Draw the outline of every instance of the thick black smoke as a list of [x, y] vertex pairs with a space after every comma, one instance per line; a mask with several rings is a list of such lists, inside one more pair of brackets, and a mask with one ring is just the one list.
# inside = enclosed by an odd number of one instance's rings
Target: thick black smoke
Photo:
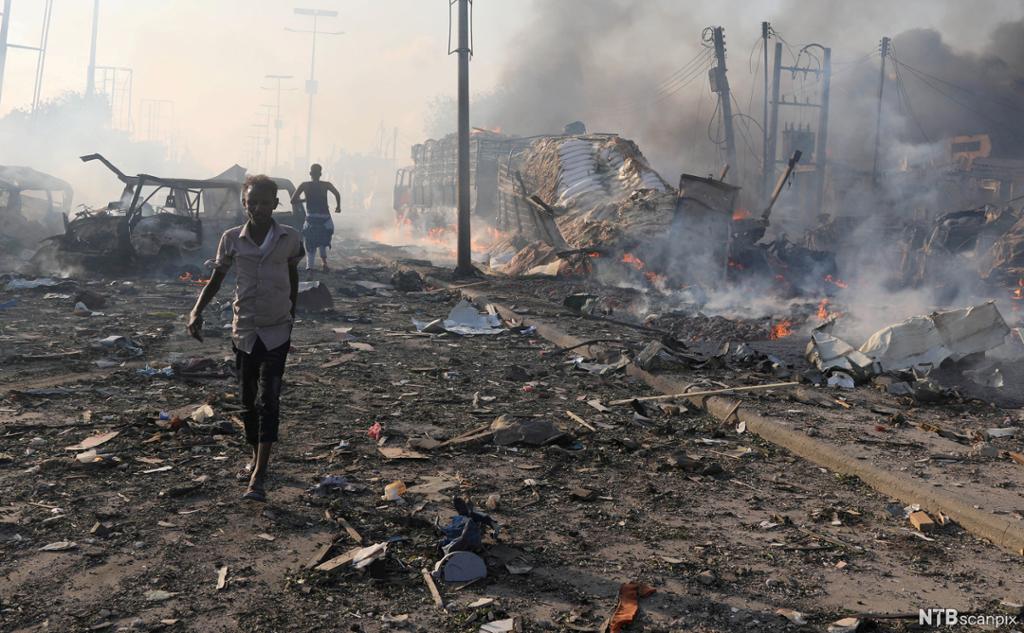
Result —
[[[725, 25], [731, 82], [735, 97], [737, 138], [740, 166], [733, 170], [748, 190], [756, 187], [756, 175], [760, 170], [762, 81], [760, 73], [759, 16], [745, 10], [738, 13], [716, 3], [716, 8], [669, 2], [634, 3], [621, 0], [564, 0], [534, 3], [535, 20], [514, 39], [515, 50], [502, 52], [508, 57], [497, 94], [480, 101], [473, 113], [473, 124], [525, 135], [558, 132], [566, 122], [583, 119], [593, 131], [615, 131], [636, 140], [658, 170], [671, 182], [680, 172], [711, 173], [724, 162], [719, 115], [715, 113], [706, 75], [710, 61], [701, 35], [706, 26]], [[784, 63], [791, 63], [801, 46], [814, 40], [833, 49], [834, 70], [829, 150], [831, 159], [858, 169], [871, 168], [879, 75], [878, 39], [892, 35], [894, 58], [887, 71], [882, 130], [884, 166], [894, 166], [904, 158], [940, 152], [943, 139], [962, 134], [990, 133], [998, 156], [1024, 156], [1024, 21], [1007, 21], [990, 30], [972, 52], [955, 49], [934, 29], [911, 29], [893, 35], [882, 8], [860, 3], [819, 3], [786, 4], [780, 14], [765, 16], [786, 39]], [[989, 4], [974, 14], [951, 7], [950, 27], [979, 29], [983, 18], [993, 25], [999, 20]], [[792, 122], [815, 123], [816, 114], [787, 115]], [[906, 10], [936, 11], [935, 4], [924, 3]], [[672, 74], [696, 58], [696, 64]], [[813, 84], [803, 94], [814, 97]]]

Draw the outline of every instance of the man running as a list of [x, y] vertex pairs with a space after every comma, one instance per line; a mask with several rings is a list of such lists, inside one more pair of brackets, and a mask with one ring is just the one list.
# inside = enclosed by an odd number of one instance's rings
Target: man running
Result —
[[247, 178], [244, 191], [248, 222], [225, 231], [220, 239], [211, 279], [202, 291], [188, 319], [187, 330], [197, 340], [202, 341], [203, 311], [219, 290], [228, 271], [234, 264], [237, 272], [233, 312], [232, 335], [246, 438], [252, 449], [252, 460], [247, 468], [251, 475], [244, 499], [266, 501], [265, 485], [272, 446], [278, 439], [280, 393], [293, 324], [299, 284], [297, 267], [304, 254], [302, 241], [297, 231], [274, 220], [272, 214], [278, 203], [276, 182], [264, 174]]
[[310, 169], [311, 180], [302, 183], [296, 190], [291, 199], [292, 204], [303, 201], [307, 210], [303, 230], [307, 259], [306, 270], [309, 274], [314, 266], [316, 252], [320, 253], [323, 271], [328, 272], [327, 257], [327, 249], [330, 248], [334, 230], [334, 225], [329, 213], [327, 192], [333, 193], [336, 200], [335, 213], [340, 213], [340, 193], [331, 182], [321, 181], [322, 167], [318, 164], [313, 164]]

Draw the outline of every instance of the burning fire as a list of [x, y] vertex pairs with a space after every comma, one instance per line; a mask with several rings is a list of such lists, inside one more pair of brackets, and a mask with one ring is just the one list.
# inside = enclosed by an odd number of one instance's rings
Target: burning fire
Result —
[[208, 284], [210, 280], [209, 278], [194, 277], [190, 272], [185, 272], [179, 275], [179, 280], [185, 283], [189, 283], [201, 286], [204, 286]]
[[827, 308], [829, 301], [826, 297], [826, 299], [822, 299], [818, 306], [817, 311], [817, 317], [819, 321], [827, 320], [829, 316], [829, 312]]
[[[653, 271], [645, 270], [646, 266], [645, 262], [631, 253], [624, 253], [620, 262], [627, 264], [637, 270], [642, 272], [645, 278], [652, 284], [664, 284], [667, 279], [664, 275], [659, 274]], [[592, 258], [597, 254], [591, 253]]]
[[848, 287], [848, 283], [847, 283], [842, 280], [833, 278], [831, 274], [825, 276], [824, 281], [832, 284], [839, 288], [844, 289]]
[[751, 212], [744, 208], [738, 208], [733, 212], [732, 217], [732, 221], [739, 221], [751, 218], [752, 216]]
[[1019, 278], [1017, 287], [1012, 290], [1011, 294], [1011, 298], [1015, 300], [1024, 300], [1024, 278]]
[[745, 270], [746, 267], [742, 264], [732, 259], [728, 259], [728, 268], [736, 270]]
[[837, 318], [843, 315], [842, 313], [837, 311], [831, 311], [829, 308], [830, 301], [828, 298], [824, 298], [819, 302], [817, 309], [817, 319], [821, 322], [825, 321], [831, 318]]
[[[411, 218], [407, 217], [397, 218], [394, 227], [377, 228], [371, 231], [371, 237], [374, 241], [386, 243], [412, 242], [444, 251], [453, 258], [457, 256], [458, 229], [456, 224], [428, 228], [424, 234], [415, 227]], [[490, 226], [474, 227], [472, 232], [471, 249], [473, 253], [482, 253], [487, 251], [496, 243], [509, 237], [504, 233]]]
[[625, 253], [622, 257], [621, 261], [632, 266], [637, 270], [642, 271], [645, 267], [645, 263], [633, 254], [629, 253]]
[[786, 319], [773, 324], [770, 329], [769, 338], [771, 340], [776, 340], [790, 336], [793, 332], [791, 320]]

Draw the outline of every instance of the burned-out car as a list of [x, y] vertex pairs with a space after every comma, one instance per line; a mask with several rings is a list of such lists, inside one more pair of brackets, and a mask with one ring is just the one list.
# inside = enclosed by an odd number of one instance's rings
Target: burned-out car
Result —
[[0, 248], [4, 253], [13, 254], [30, 247], [62, 226], [62, 215], [71, 208], [73, 193], [72, 187], [66, 181], [26, 166], [0, 166], [0, 220], [3, 224], [3, 230], [0, 236]]
[[[219, 235], [226, 229], [243, 223], [245, 219], [242, 198], [245, 170], [237, 165], [213, 179], [167, 178], [149, 174], [127, 175], [100, 154], [81, 156], [83, 162], [98, 160], [108, 167], [124, 185], [120, 197], [99, 208], [82, 208], [74, 218], [64, 217], [64, 234], [46, 239], [31, 261], [36, 273], [75, 270], [100, 270], [125, 273], [141, 271], [171, 274], [195, 268], [214, 253]], [[301, 205], [297, 205], [275, 216], [281, 222], [300, 225], [304, 217]], [[286, 179], [277, 179], [282, 196], [290, 196], [295, 186]]]

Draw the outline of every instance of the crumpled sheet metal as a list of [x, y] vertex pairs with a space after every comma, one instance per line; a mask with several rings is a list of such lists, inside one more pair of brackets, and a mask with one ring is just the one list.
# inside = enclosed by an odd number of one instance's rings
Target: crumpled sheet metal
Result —
[[820, 371], [827, 374], [832, 371], [843, 371], [859, 377], [865, 378], [878, 372], [873, 360], [845, 341], [834, 336], [829, 331], [831, 322], [813, 330], [805, 352], [805, 357]]
[[987, 351], [1003, 344], [1010, 330], [994, 302], [956, 310], [936, 312], [929, 315], [914, 316], [901, 323], [885, 327], [874, 334], [858, 350], [878, 362], [884, 372], [910, 368], [916, 365], [938, 365], [947, 358], [958, 360], [971, 354]]

